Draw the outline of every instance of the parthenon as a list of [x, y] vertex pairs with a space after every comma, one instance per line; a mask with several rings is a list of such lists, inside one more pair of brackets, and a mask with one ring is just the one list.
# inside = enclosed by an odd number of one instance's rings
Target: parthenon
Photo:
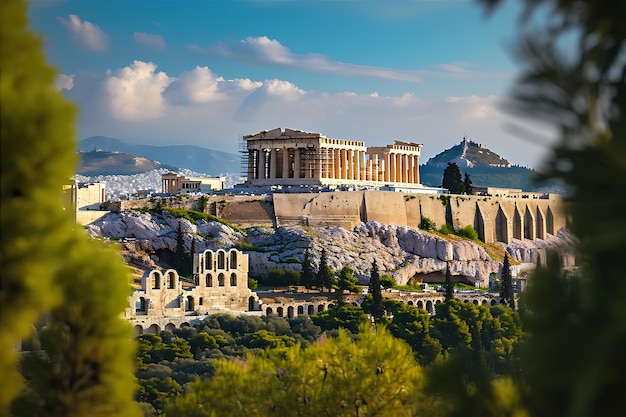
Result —
[[246, 142], [244, 161], [244, 172], [248, 174], [246, 184], [259, 186], [282, 185], [326, 185], [371, 186], [396, 185], [406, 187], [420, 187], [419, 168], [419, 159], [422, 144], [398, 141], [390, 145], [379, 147], [366, 147], [364, 142], [348, 140], [327, 138], [319, 133], [311, 133], [297, 130], [276, 128], [270, 131], [264, 131], [242, 137]]

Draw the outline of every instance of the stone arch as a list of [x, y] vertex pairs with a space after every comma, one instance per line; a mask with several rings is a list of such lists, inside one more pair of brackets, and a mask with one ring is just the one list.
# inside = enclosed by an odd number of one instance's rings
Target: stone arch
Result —
[[230, 276], [230, 286], [232, 287], [236, 287], [237, 285], [237, 274], [233, 272]]
[[545, 235], [546, 223], [545, 217], [540, 207], [538, 206], [537, 205], [536, 212], [536, 238], [541, 239], [545, 239]]
[[224, 287], [225, 283], [225, 277], [223, 273], [220, 273], [218, 276], [218, 286], [223, 287]]
[[481, 304], [482, 305], [487, 305], [487, 301], [486, 299], [482, 299]]
[[546, 220], [546, 232], [553, 235], [555, 234], [555, 225], [554, 227], [555, 220], [554, 215], [552, 210], [549, 205], [547, 209]]
[[492, 299], [490, 303], [492, 305], [490, 306], [494, 306], [498, 304], [497, 303], [495, 299]]
[[136, 338], [143, 334], [144, 332], [144, 330], [142, 326], [138, 324], [134, 326], [133, 335], [134, 338]]
[[214, 269], [213, 260], [213, 255], [212, 251], [208, 251], [208, 250], [204, 252], [204, 259], [205, 269], [208, 270], [212, 270]]
[[165, 331], [171, 331], [176, 329], [176, 327], [173, 323], [169, 323], [164, 327]]
[[287, 318], [291, 319], [295, 317], [294, 311], [294, 307], [293, 306], [289, 306], [287, 309]]
[[335, 307], [335, 305], [331, 303], [331, 304], [328, 305], [329, 310], [330, 309]]
[[188, 322], [183, 322], [181, 323], [179, 328], [188, 327], [190, 327], [190, 323]]
[[413, 306], [414, 304], [412, 300], [409, 300], [407, 303], [408, 305]]
[[283, 307], [278, 307], [277, 310], [277, 314], [279, 317], [283, 317], [284, 311]]
[[314, 305], [310, 304], [312, 305], [308, 305], [307, 310], [307, 314], [310, 315], [314, 315], [315, 313], [315, 309]]
[[475, 299], [471, 302], [475, 305], [479, 305], [479, 301]]
[[426, 311], [431, 314], [433, 313], [433, 305], [432, 301], [428, 300], [426, 303]]
[[464, 299], [463, 302], [465, 303], [469, 303], [469, 300], [468, 299]]
[[145, 297], [139, 297], [136, 302], [136, 313], [144, 313], [144, 315], [147, 311], [147, 303]]
[[422, 309], [424, 309], [424, 306], [422, 301], [420, 299], [417, 303], [417, 308]]
[[319, 304], [317, 308], [318, 313], [324, 311], [325, 307], [324, 304]]
[[237, 269], [238, 264], [237, 255], [237, 250], [233, 250], [235, 249], [231, 250], [229, 256], [230, 256], [230, 260], [229, 265], [231, 269]]
[[505, 243], [510, 243], [509, 232], [509, 220], [508, 218], [502, 209], [502, 207], [499, 207], [496, 217], [496, 239], [494, 240]]
[[535, 240], [535, 231], [536, 233], [535, 219], [533, 215], [528, 206], [527, 205], [524, 217], [524, 239]]
[[266, 310], [266, 315], [268, 316], [274, 313], [273, 312], [273, 311], [271, 307], [267, 307]]
[[299, 315], [303, 315], [304, 313], [304, 306], [300, 305], [297, 308], [297, 314]]
[[152, 334], [159, 334], [161, 330], [159, 325], [155, 323], [148, 327], [148, 329], [146, 329], [145, 333]]
[[185, 311], [194, 311], [195, 309], [195, 301], [193, 296], [190, 295], [186, 297], [185, 307]]
[[213, 285], [213, 283], [212, 274], [207, 274], [205, 277], [205, 286], [208, 287], [212, 287]]
[[168, 289], [176, 289], [177, 285], [177, 281], [176, 274], [174, 271], [168, 271], [167, 275], [168, 285]]
[[217, 253], [217, 269], [223, 270], [224, 268], [225, 270], [225, 253], [223, 250], [219, 250]]
[[513, 238], [521, 240], [523, 237], [522, 232], [523, 234], [523, 226], [522, 217], [519, 211], [517, 206], [516, 206], [514, 211], [513, 220]]
[[257, 305], [256, 300], [254, 296], [250, 296], [248, 299], [248, 311], [253, 311], [257, 310]]
[[154, 271], [151, 273], [151, 277], [152, 289], [160, 289], [161, 287], [161, 273], [158, 271]]

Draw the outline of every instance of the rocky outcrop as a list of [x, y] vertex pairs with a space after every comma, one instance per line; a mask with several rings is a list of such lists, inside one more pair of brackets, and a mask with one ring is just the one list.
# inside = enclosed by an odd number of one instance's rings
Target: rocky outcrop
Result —
[[[185, 251], [190, 251], [194, 239], [196, 251], [237, 246], [249, 254], [250, 276], [262, 276], [274, 268], [287, 268], [300, 270], [305, 251], [309, 250], [314, 262], [318, 262], [322, 249], [326, 250], [331, 268], [338, 270], [345, 265], [350, 265], [362, 282], [367, 282], [372, 264], [375, 259], [381, 272], [393, 276], [400, 285], [412, 280], [441, 281], [448, 265], [455, 280], [487, 286], [490, 273], [500, 273], [501, 264], [493, 260], [484, 248], [475, 242], [459, 239], [448, 239], [406, 226], [385, 225], [377, 222], [359, 223], [352, 231], [343, 228], [281, 227], [277, 229], [256, 227], [240, 233], [219, 222], [207, 222], [203, 220], [192, 222], [183, 218], [176, 218], [165, 211], [158, 215], [133, 211], [125, 211], [120, 213], [112, 213], [87, 227], [88, 233], [94, 237], [119, 239], [123, 244], [128, 258], [137, 261], [143, 259], [147, 266], [152, 262], [159, 265], [158, 251], [166, 250], [175, 253], [177, 231], [180, 226], [184, 234]], [[515, 240], [508, 246], [504, 246], [512, 258], [522, 263], [536, 262], [549, 248], [566, 248], [571, 246], [572, 238], [565, 231], [556, 236], [549, 235], [546, 240]]]

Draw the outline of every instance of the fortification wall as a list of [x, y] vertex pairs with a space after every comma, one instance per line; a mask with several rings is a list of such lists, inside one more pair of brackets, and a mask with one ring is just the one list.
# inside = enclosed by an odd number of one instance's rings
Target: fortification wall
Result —
[[470, 225], [477, 231], [480, 239], [489, 243], [499, 241], [507, 243], [514, 239], [543, 239], [546, 234], [554, 234], [566, 225], [562, 199], [558, 194], [540, 198], [533, 194], [512, 197], [418, 194], [384, 191], [339, 191], [321, 193], [292, 193], [255, 196], [240, 196], [226, 195], [202, 197], [198, 196], [182, 196], [125, 201], [111, 204], [108, 208], [113, 211], [142, 207], [157, 208], [161, 205], [172, 207], [199, 210], [204, 206], [204, 211], [213, 214], [241, 227], [264, 226], [275, 227], [297, 225], [307, 225], [317, 227], [340, 227], [351, 229], [361, 222], [371, 221], [402, 226], [417, 227], [425, 216], [435, 223], [437, 228], [447, 223], [458, 229]]

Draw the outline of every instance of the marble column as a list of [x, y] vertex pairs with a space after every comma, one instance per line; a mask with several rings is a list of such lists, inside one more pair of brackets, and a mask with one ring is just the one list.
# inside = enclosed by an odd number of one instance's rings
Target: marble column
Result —
[[266, 157], [265, 152], [264, 150], [259, 150], [258, 153], [258, 179], [265, 179], [265, 161]]
[[289, 149], [285, 147], [282, 151], [283, 155], [282, 166], [282, 178], [285, 179], [289, 177]]
[[274, 179], [276, 178], [276, 174], [277, 168], [276, 170], [277, 153], [276, 149], [271, 149], [270, 152], [270, 161], [269, 172], [270, 170], [269, 177], [270, 179]]

